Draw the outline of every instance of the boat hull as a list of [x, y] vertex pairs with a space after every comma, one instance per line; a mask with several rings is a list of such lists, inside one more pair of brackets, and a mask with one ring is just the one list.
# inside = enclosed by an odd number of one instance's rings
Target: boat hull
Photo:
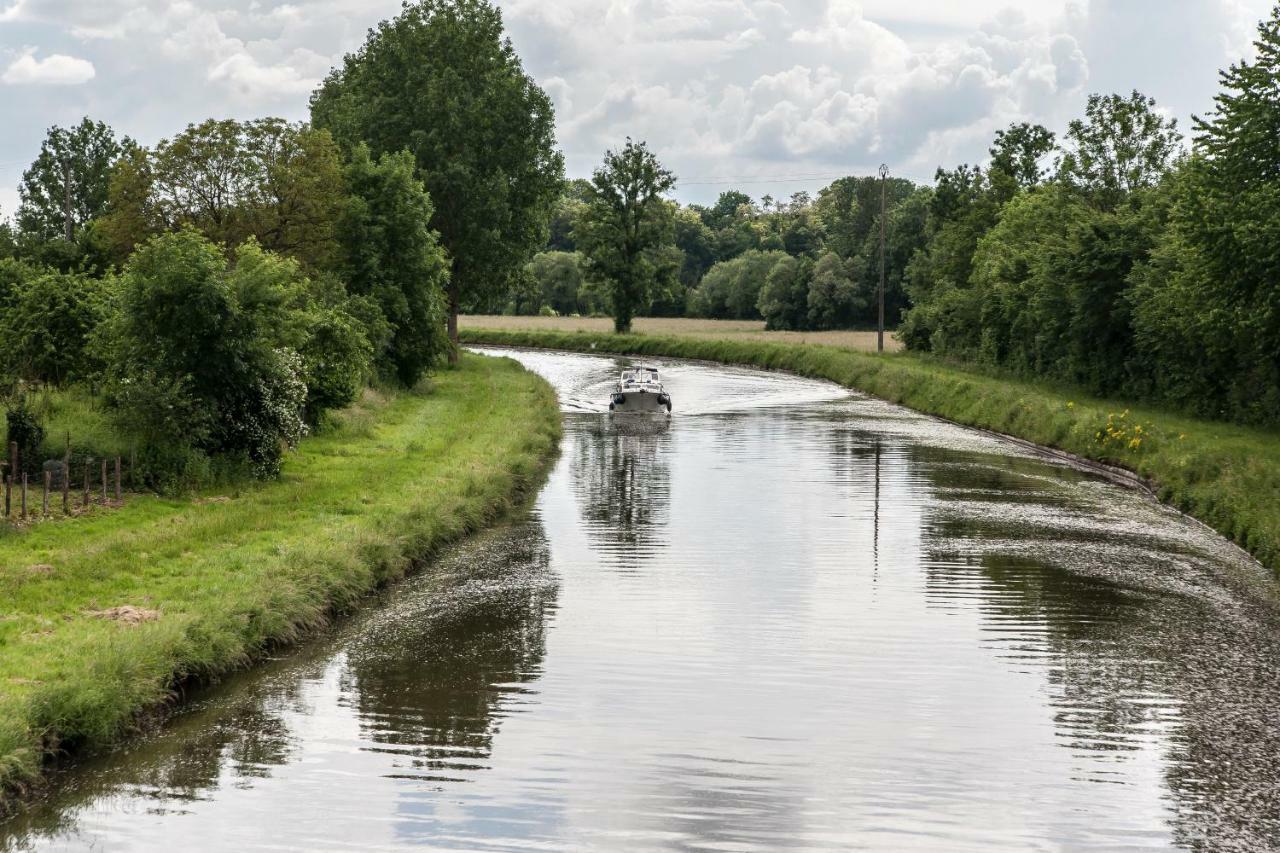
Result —
[[610, 404], [610, 411], [616, 414], [669, 414], [671, 407], [670, 398], [665, 394], [646, 391], [625, 391], [615, 393]]

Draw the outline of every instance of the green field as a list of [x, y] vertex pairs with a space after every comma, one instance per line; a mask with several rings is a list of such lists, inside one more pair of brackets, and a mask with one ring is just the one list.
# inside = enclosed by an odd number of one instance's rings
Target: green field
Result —
[[540, 476], [558, 441], [559, 411], [550, 387], [510, 361], [467, 356], [458, 369], [439, 372], [424, 389], [388, 396], [371, 392], [337, 417], [337, 424], [288, 457], [282, 479], [232, 494], [181, 500], [136, 496], [122, 508], [5, 532], [0, 545], [0, 779], [4, 791], [13, 795], [37, 782], [47, 759], [59, 752], [107, 743], [136, 725], [141, 713], [161, 706], [184, 679], [209, 678], [250, 662], [274, 644], [293, 641], [449, 542], [491, 521]]
[[1124, 401], [1091, 398], [1065, 388], [1001, 378], [903, 353], [879, 355], [834, 347], [664, 336], [484, 330], [471, 328], [463, 332], [465, 342], [690, 358], [784, 370], [810, 377], [825, 379], [952, 421], [999, 432], [1135, 472], [1145, 479], [1164, 502], [1196, 517], [1240, 545], [1273, 570], [1280, 570], [1280, 433], [1205, 420]]

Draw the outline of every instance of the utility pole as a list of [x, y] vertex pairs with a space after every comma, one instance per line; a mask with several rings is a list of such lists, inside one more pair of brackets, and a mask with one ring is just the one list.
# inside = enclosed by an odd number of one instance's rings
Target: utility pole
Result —
[[885, 316], [884, 311], [886, 272], [885, 260], [886, 256], [886, 223], [887, 201], [887, 179], [889, 172], [888, 164], [881, 164], [879, 171], [882, 187], [880, 226], [880, 276], [878, 296], [878, 315], [877, 352], [883, 352]]
[[72, 207], [71, 168], [69, 157], [64, 155], [61, 162], [64, 190], [64, 235], [67, 242], [71, 242], [73, 238]]

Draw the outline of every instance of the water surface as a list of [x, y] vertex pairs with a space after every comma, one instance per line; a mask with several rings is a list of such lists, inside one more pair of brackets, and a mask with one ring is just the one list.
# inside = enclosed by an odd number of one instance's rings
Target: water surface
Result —
[[815, 382], [754, 371], [659, 361], [676, 406], [671, 421], [608, 417], [606, 392], [625, 359], [523, 352], [515, 355], [557, 385], [566, 417], [562, 454], [533, 507], [507, 526], [464, 545], [306, 648], [196, 696], [163, 731], [61, 774], [49, 801], [0, 827], [6, 846], [31, 849], [184, 850], [521, 849], [1280, 850], [1280, 597], [1270, 575], [1204, 528], [1136, 493], [1041, 459], [1014, 445]]

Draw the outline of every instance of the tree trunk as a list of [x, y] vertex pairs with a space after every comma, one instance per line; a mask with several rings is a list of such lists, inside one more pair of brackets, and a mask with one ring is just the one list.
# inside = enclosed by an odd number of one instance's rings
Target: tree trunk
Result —
[[450, 283], [448, 291], [448, 312], [447, 329], [449, 344], [448, 361], [450, 365], [456, 365], [459, 360], [458, 319], [458, 306], [459, 302], [457, 286], [454, 278]]

